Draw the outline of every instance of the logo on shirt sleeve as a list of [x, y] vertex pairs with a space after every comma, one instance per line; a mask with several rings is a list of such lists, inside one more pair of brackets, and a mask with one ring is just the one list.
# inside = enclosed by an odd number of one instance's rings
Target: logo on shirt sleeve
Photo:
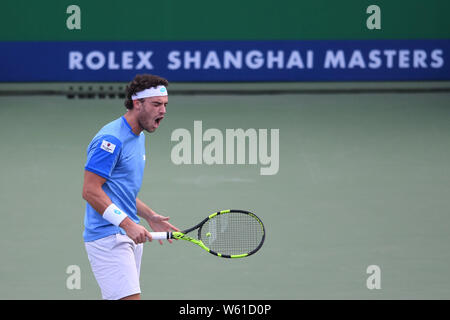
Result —
[[112, 143], [105, 140], [103, 140], [100, 148], [110, 153], [113, 153], [115, 149], [116, 145]]

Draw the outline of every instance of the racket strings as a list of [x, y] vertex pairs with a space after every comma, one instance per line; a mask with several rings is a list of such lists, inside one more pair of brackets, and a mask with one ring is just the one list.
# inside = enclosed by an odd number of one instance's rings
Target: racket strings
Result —
[[236, 212], [231, 212], [224, 214], [220, 214], [208, 220], [202, 227], [200, 237], [207, 247], [218, 253], [226, 255], [236, 255], [249, 253], [258, 247], [262, 242], [264, 235], [263, 227], [259, 220], [252, 215]]

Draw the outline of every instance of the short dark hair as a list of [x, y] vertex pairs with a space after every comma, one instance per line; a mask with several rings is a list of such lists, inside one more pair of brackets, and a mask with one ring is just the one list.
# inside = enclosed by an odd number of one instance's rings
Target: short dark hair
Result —
[[138, 74], [126, 87], [126, 98], [124, 104], [127, 109], [133, 109], [132, 95], [149, 88], [156, 87], [162, 85], [167, 87], [169, 83], [166, 79], [155, 75], [147, 74]]

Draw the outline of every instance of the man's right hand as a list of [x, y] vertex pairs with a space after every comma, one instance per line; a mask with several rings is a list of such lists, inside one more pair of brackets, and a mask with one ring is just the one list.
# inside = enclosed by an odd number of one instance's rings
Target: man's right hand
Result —
[[146, 242], [147, 240], [152, 241], [152, 237], [149, 231], [144, 227], [138, 224], [137, 224], [128, 217], [121, 222], [119, 226], [124, 229], [128, 237], [129, 237], [137, 244]]

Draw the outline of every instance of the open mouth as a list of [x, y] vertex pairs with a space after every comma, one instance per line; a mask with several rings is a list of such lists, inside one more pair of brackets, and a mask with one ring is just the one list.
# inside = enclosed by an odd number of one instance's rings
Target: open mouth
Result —
[[155, 119], [156, 124], [159, 126], [160, 123], [164, 117], [159, 117]]

